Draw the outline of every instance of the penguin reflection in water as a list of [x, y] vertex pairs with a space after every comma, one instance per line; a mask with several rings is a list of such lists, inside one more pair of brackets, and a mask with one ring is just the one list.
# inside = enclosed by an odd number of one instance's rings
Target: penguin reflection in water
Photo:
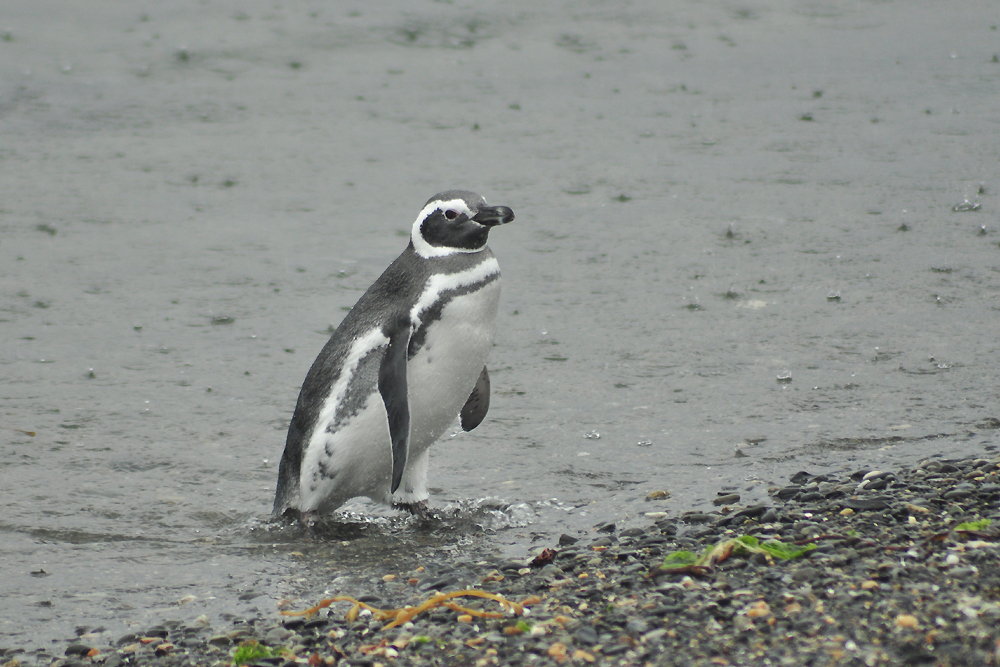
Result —
[[318, 514], [330, 513], [352, 498], [363, 496], [424, 516], [426, 508], [429, 446], [440, 437], [459, 413], [463, 430], [470, 431], [483, 421], [489, 406], [490, 383], [485, 361], [494, 339], [500, 290], [499, 264], [486, 244], [490, 228], [514, 220], [513, 210], [504, 206], [488, 206], [482, 197], [470, 191], [446, 191], [428, 200], [413, 225], [409, 244], [349, 312], [315, 360], [303, 384], [289, 428], [281, 461], [273, 514], [297, 513], [307, 526], [315, 522]]

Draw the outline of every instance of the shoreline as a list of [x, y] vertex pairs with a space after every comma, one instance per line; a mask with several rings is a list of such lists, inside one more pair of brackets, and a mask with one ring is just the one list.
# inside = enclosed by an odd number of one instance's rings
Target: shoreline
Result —
[[[337, 591], [377, 608], [417, 606], [435, 594], [470, 587], [514, 601], [536, 598], [527, 615], [487, 619], [440, 607], [389, 630], [366, 610], [348, 622], [349, 602], [336, 603], [309, 618], [272, 613], [213, 625], [203, 616], [191, 624], [169, 622], [118, 638], [85, 635], [47, 652], [0, 648], [0, 665], [53, 665], [57, 667], [143, 665], [170, 667], [231, 664], [238, 645], [258, 642], [256, 665], [522, 665], [596, 664], [795, 665], [999, 665], [1000, 659], [1000, 459], [994, 450], [984, 458], [930, 459], [897, 471], [859, 470], [848, 476], [794, 474], [787, 486], [770, 489], [768, 504], [664, 517], [647, 526], [617, 530], [614, 525], [597, 526], [592, 539], [563, 536], [555, 543], [541, 546], [527, 559], [488, 558], [475, 563], [436, 562], [398, 572], [372, 570], [373, 592]], [[670, 572], [658, 570], [666, 555], [680, 550], [699, 553], [727, 539], [743, 536], [817, 547], [801, 558], [774, 561], [762, 553], [728, 558], [705, 570]], [[500, 610], [494, 601], [462, 597], [452, 602], [489, 613]], [[324, 597], [319, 590], [314, 598], [286, 602], [286, 610], [302, 610]]]

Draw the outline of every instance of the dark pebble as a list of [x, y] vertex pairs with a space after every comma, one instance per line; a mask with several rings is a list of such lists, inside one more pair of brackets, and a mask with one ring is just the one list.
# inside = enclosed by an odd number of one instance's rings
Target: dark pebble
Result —
[[739, 517], [757, 518], [765, 514], [769, 508], [765, 505], [760, 504], [747, 507], [735, 513], [734, 516]]
[[797, 496], [801, 491], [801, 487], [797, 486], [788, 486], [778, 490], [775, 495], [782, 500], [788, 500], [793, 498]]
[[148, 637], [152, 637], [167, 638], [169, 634], [168, 629], [161, 625], [157, 625], [152, 627], [145, 631], [144, 636]]
[[626, 627], [627, 631], [634, 634], [643, 634], [649, 631], [649, 626], [647, 622], [641, 619], [634, 619], [627, 622]]
[[800, 485], [809, 481], [809, 480], [815, 476], [805, 471], [800, 471], [790, 476], [789, 481], [793, 484]]
[[601, 653], [606, 656], [615, 656], [627, 652], [631, 647], [626, 644], [611, 644], [613, 645], [603, 647]]
[[975, 490], [971, 485], [959, 484], [958, 486], [951, 490], [944, 493], [943, 498], [947, 500], [958, 500], [967, 498], [973, 494]]
[[816, 581], [821, 575], [821, 571], [815, 567], [800, 567], [793, 572], [791, 576], [794, 581], [799, 582]]
[[65, 655], [70, 656], [86, 656], [91, 651], [92, 647], [82, 644], [77, 643], [75, 644], [70, 644], [65, 650]]
[[598, 640], [598, 636], [596, 630], [591, 625], [581, 625], [575, 632], [574, 637], [578, 643], [589, 646], [596, 644]]
[[566, 546], [575, 544], [579, 541], [578, 538], [571, 536], [567, 534], [562, 534], [558, 539], [558, 546]]
[[848, 499], [841, 501], [844, 506], [855, 510], [866, 511], [874, 511], [886, 509], [890, 507], [889, 502], [883, 498], [875, 498], [873, 499]]

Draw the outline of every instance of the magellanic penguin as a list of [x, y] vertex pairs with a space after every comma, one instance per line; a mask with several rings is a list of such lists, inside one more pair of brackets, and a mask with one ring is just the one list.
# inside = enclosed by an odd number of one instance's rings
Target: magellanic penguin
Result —
[[459, 190], [440, 193], [428, 201], [413, 223], [409, 245], [351, 309], [315, 360], [304, 381], [288, 431], [279, 473], [273, 511], [276, 517], [294, 509], [310, 524], [318, 514], [330, 513], [353, 497], [366, 497], [422, 514], [428, 497], [427, 478], [429, 447], [460, 414], [462, 428], [469, 432], [481, 423], [489, 407], [490, 382], [485, 362], [494, 339], [500, 290], [499, 264], [487, 244], [490, 228], [514, 220], [513, 210], [504, 206], [488, 206], [479, 194]]

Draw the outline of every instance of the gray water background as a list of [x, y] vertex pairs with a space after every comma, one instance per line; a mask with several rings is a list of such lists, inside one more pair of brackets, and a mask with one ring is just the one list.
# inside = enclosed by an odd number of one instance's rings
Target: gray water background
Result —
[[[33, 0], [4, 2], [0, 20], [0, 645], [43, 646], [101, 626], [107, 639], [171, 618], [275, 615], [281, 596], [311, 604], [337, 575], [349, 595], [350, 573], [376, 561], [387, 572], [449, 554], [522, 556], [564, 533], [585, 535], [600, 521], [646, 526], [645, 513], [709, 508], [717, 491], [736, 490], [749, 505], [793, 473], [892, 468], [926, 457], [980, 454], [998, 445], [1000, 258], [997, 210], [1000, 109], [1000, 11], [990, 2], [502, 2], [242, 2], [72, 3]], [[429, 529], [365, 503], [349, 506], [342, 534], [312, 543], [267, 522], [286, 427], [301, 381], [334, 324], [405, 245], [411, 222], [429, 195], [460, 186], [515, 209], [517, 220], [490, 237], [505, 276], [497, 340], [490, 361], [494, 395], [489, 417], [474, 433], [448, 435], [431, 450], [432, 504], [449, 517]], [[643, 501], [652, 490], [670, 490], [666, 502]]]

